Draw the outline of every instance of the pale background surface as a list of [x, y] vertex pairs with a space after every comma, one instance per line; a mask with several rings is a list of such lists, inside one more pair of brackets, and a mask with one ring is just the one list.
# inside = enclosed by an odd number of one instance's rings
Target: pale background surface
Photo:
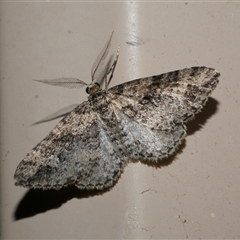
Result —
[[[55, 3], [49, 2], [11, 2], [1, 3], [1, 171], [1, 237], [7, 239], [37, 239], [102, 238], [121, 239], [187, 238], [240, 238], [239, 220], [240, 216], [239, 192], [240, 180], [240, 152], [239, 141], [240, 93], [239, 89], [240, 75], [239, 67], [240, 61], [240, 3], [147, 3], [133, 2]], [[64, 77], [76, 77], [89, 82], [92, 64], [113, 30], [115, 31], [112, 43], [111, 53], [115, 53], [117, 44], [121, 43], [121, 51], [112, 86], [136, 78], [149, 76], [186, 67], [204, 65], [214, 67], [221, 72], [220, 83], [202, 113], [190, 124], [186, 142], [164, 167], [155, 168], [141, 163], [130, 163], [113, 189], [102, 194], [69, 188], [59, 191], [33, 191], [14, 186], [13, 175], [19, 162], [39, 141], [43, 139], [59, 120], [52, 121], [32, 126], [36, 122], [63, 108], [87, 100], [85, 89], [73, 90], [49, 86], [31, 81], [33, 79]]]

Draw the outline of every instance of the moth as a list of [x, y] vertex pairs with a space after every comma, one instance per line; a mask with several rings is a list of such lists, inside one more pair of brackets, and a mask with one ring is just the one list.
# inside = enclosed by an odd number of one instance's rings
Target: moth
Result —
[[61, 78], [50, 80], [37, 80], [47, 84], [72, 88], [86, 86], [86, 91], [89, 95], [88, 100], [80, 104], [68, 115], [61, 120], [47, 136], [30, 151], [17, 167], [14, 177], [15, 185], [37, 189], [59, 189], [68, 185], [74, 185], [81, 189], [105, 189], [114, 185], [120, 176], [124, 168], [130, 159], [143, 161], [158, 162], [172, 154], [179, 146], [186, 135], [186, 128], [185, 123], [193, 118], [203, 107], [211, 93], [218, 84], [220, 73], [215, 69], [201, 66], [182, 69], [158, 75], [137, 79], [109, 88], [119, 54], [119, 48], [111, 65], [102, 78], [106, 86], [102, 90], [98, 81], [101, 74], [101, 69], [108, 53], [113, 32], [109, 39], [93, 65], [91, 73], [92, 81], [89, 85], [76, 78]]

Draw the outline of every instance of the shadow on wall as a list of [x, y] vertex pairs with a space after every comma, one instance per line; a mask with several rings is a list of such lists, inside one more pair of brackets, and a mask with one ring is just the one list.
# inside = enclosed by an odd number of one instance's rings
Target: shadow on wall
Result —
[[[77, 198], [79, 199], [91, 197], [104, 194], [105, 193], [112, 189], [111, 188], [104, 190], [81, 190], [73, 186], [69, 186], [58, 190], [30, 190], [25, 194], [16, 207], [14, 214], [13, 219], [18, 220], [34, 216], [34, 215], [45, 212], [49, 210], [59, 208], [63, 204], [73, 198]], [[218, 103], [214, 98], [210, 98], [206, 104], [201, 113], [197, 114], [194, 120], [187, 123], [187, 134], [191, 135], [200, 130], [207, 121], [213, 115], [217, 112]], [[158, 168], [169, 165], [176, 159], [177, 154], [181, 153], [186, 145], [184, 141], [179, 148], [173, 155], [166, 159], [158, 163], [154, 163], [144, 162], [146, 165]]]

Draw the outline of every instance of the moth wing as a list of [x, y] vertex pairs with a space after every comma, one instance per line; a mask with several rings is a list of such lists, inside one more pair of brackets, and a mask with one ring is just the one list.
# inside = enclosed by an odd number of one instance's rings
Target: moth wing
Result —
[[181, 143], [184, 138], [186, 134], [186, 127], [183, 125], [178, 126], [175, 130], [170, 132], [152, 129], [132, 119], [126, 115], [119, 109], [115, 108], [114, 112], [118, 120], [119, 134], [123, 145], [125, 146], [127, 154], [130, 158], [135, 160], [150, 161], [155, 162], [159, 161], [173, 153]]
[[151, 129], [156, 129], [164, 131], [173, 131], [176, 127], [189, 120], [202, 109], [210, 94], [215, 88], [218, 83], [219, 72], [213, 68], [203, 67], [193, 67], [145, 78], [138, 79], [113, 87], [108, 90], [108, 97], [114, 105], [130, 118], [146, 126]]
[[14, 177], [16, 181], [16, 185], [32, 188], [51, 189], [59, 189], [64, 186], [76, 183], [79, 188], [102, 188], [110, 186], [119, 175], [123, 166], [120, 157], [120, 151], [113, 152], [115, 147], [107, 134], [101, 127], [97, 115], [93, 112], [89, 102], [83, 102], [68, 115], [60, 121], [44, 140], [43, 140], [21, 161], [16, 170]]
[[104, 123], [104, 121], [100, 118], [102, 117], [98, 117], [99, 120], [97, 125], [93, 131], [96, 132], [98, 137], [90, 140], [97, 141], [98, 148], [94, 149], [91, 148], [95, 155], [95, 159], [92, 159], [95, 163], [90, 170], [88, 175], [84, 178], [79, 178], [75, 184], [78, 188], [83, 189], [85, 188], [90, 189], [102, 189], [107, 188], [111, 186], [116, 182], [123, 170], [128, 160], [125, 147], [122, 143], [117, 130], [111, 127]]
[[84, 147], [84, 143], [87, 139], [88, 135], [88, 131], [91, 126], [95, 124], [96, 118], [89, 105], [88, 102], [83, 102], [57, 124], [53, 130], [38, 144], [32, 149], [20, 163], [17, 168], [14, 177], [16, 181], [15, 185], [20, 185], [25, 187], [40, 188], [59, 188], [70, 183], [72, 183], [83, 174], [78, 168], [84, 166], [88, 169], [88, 162], [84, 161], [80, 165], [77, 156], [76, 150], [80, 142], [83, 144], [81, 147]]

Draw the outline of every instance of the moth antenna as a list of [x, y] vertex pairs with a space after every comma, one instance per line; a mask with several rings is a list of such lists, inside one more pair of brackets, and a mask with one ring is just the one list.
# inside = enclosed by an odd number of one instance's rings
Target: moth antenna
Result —
[[100, 72], [101, 74], [101, 69], [105, 61], [106, 57], [108, 54], [110, 45], [114, 31], [113, 31], [109, 39], [100, 53], [94, 63], [92, 67], [91, 73], [92, 79], [92, 83], [96, 81], [99, 76]]
[[60, 86], [68, 88], [80, 88], [87, 85], [85, 82], [79, 79], [75, 78], [58, 78], [54, 79], [44, 79], [40, 80], [32, 79], [35, 81], [50, 85], [55, 86]]

